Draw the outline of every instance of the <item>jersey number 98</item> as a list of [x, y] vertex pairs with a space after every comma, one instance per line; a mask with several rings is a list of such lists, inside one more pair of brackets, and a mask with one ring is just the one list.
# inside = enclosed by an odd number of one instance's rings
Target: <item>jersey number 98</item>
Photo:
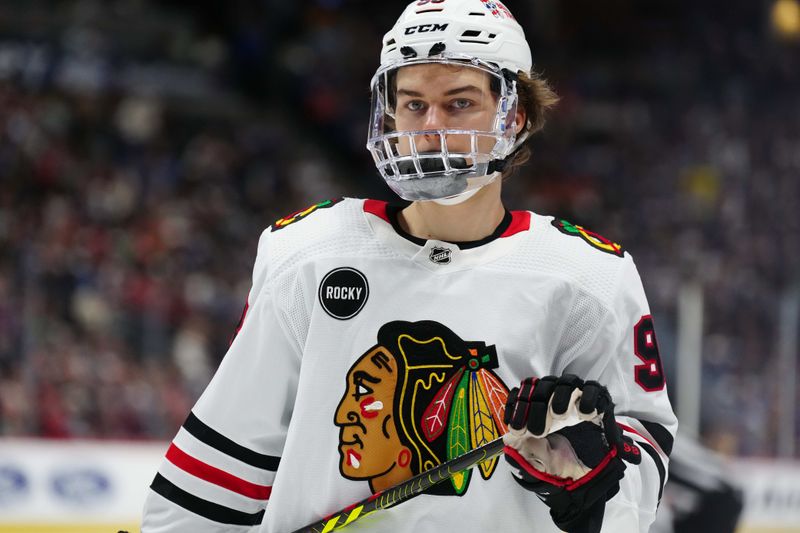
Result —
[[636, 355], [643, 363], [635, 366], [635, 381], [647, 392], [663, 390], [665, 383], [665, 378], [651, 315], [644, 315], [634, 327], [634, 350]]

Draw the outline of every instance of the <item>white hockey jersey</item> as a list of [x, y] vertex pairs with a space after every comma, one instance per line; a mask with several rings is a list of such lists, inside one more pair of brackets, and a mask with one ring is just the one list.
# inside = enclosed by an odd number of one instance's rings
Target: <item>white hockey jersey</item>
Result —
[[[151, 487], [143, 517], [142, 533], [238, 531], [288, 533], [505, 433], [502, 413], [508, 390], [527, 377], [570, 373], [605, 384], [614, 398], [619, 426], [646, 451], [639, 466], [628, 465], [619, 492], [606, 506], [603, 532], [646, 532], [655, 515], [677, 422], [668, 401], [656, 338], [644, 292], [632, 258], [616, 244], [568, 222], [523, 211], [510, 212], [492, 236], [479, 242], [456, 244], [407, 236], [397, 222], [397, 208], [375, 200], [346, 199], [324, 202], [277, 222], [261, 235], [245, 317], [217, 373], [173, 441]], [[514, 481], [506, 462], [500, 457], [482, 464], [397, 507], [373, 514], [348, 526], [347, 531], [435, 532], [557, 531], [544, 504]]]

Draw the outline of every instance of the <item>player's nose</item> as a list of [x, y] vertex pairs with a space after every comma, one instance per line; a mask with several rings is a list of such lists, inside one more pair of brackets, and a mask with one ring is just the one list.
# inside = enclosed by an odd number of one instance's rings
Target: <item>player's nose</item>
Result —
[[424, 123], [425, 129], [429, 129], [433, 130], [445, 127], [444, 119], [445, 117], [444, 111], [440, 105], [430, 105], [425, 112], [425, 119]]
[[[437, 130], [446, 128], [445, 116], [443, 111], [439, 106], [433, 105], [427, 109], [422, 126], [423, 130]], [[419, 151], [439, 150], [441, 146], [441, 136], [437, 133], [426, 134], [417, 138], [417, 147]]]
[[446, 127], [444, 110], [438, 105], [430, 105], [426, 111], [423, 125], [424, 129], [441, 129]]

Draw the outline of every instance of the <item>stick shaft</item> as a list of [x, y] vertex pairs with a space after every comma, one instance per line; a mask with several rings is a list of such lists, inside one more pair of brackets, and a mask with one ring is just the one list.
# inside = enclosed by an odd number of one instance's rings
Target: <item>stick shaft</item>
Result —
[[503, 449], [503, 441], [501, 437], [483, 445], [396, 485], [349, 506], [323, 519], [296, 530], [292, 533], [325, 533], [342, 528], [358, 519], [376, 511], [392, 507], [418, 495], [430, 487], [451, 478], [454, 474], [472, 467], [481, 462], [500, 454]]

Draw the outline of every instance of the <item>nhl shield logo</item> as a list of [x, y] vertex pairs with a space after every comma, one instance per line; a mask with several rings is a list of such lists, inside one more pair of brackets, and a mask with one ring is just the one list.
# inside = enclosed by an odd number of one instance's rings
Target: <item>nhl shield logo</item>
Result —
[[431, 262], [440, 265], [450, 264], [451, 260], [451, 255], [452, 251], [450, 249], [442, 247], [433, 247], [430, 252], [429, 258]]

